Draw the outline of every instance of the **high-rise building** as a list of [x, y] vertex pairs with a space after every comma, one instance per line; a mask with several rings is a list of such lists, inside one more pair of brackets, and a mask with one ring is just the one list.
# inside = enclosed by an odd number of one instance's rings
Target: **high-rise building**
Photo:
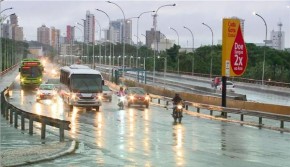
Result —
[[11, 16], [10, 14], [11, 28], [11, 39], [19, 41], [23, 41], [23, 27], [19, 27], [18, 22], [18, 18], [16, 14], [12, 14]]
[[42, 27], [37, 28], [37, 41], [43, 44], [50, 45], [50, 29], [44, 25], [40, 26]]
[[4, 24], [2, 24], [2, 38], [8, 38], [12, 39], [12, 27], [9, 21], [8, 21]]
[[[154, 28], [150, 28], [152, 29], [150, 31], [146, 31], [146, 45], [149, 49], [150, 48], [158, 50], [157, 46], [156, 49], [153, 44], [154, 40]], [[156, 31], [156, 39], [158, 44], [160, 41], [160, 35], [161, 37], [160, 33], [161, 35], [160, 31]]]
[[12, 14], [11, 16], [10, 14], [10, 18], [11, 24], [18, 25], [18, 18], [16, 14]]
[[271, 32], [271, 36], [272, 48], [279, 50], [284, 50], [285, 48], [285, 35], [284, 31], [280, 30], [282, 29], [282, 23], [280, 22], [278, 23], [279, 29], [279, 31], [276, 31], [272, 30]]
[[23, 35], [24, 37], [23, 32], [23, 27], [16, 26], [12, 25], [12, 39], [16, 40], [17, 41], [23, 41]]
[[[125, 22], [125, 26], [123, 26], [123, 19], [119, 19], [115, 21], [111, 21], [110, 24], [111, 28], [111, 32], [112, 34], [110, 35], [109, 31], [106, 31], [106, 39], [111, 41], [116, 42], [122, 43], [123, 39], [123, 30], [125, 30], [124, 38], [124, 42], [128, 44], [132, 44], [132, 21], [131, 19], [127, 19]], [[112, 39], [109, 38], [111, 37]]]
[[125, 27], [122, 27], [125, 29], [125, 33], [124, 37], [125, 39], [125, 43], [133, 45], [132, 44], [132, 21], [131, 19], [127, 19], [126, 21], [125, 19]]
[[75, 27], [70, 25], [67, 25], [66, 32], [66, 36], [67, 34], [66, 39], [66, 43], [69, 44], [73, 41], [74, 41], [75, 37]]
[[112, 35], [110, 36], [112, 37], [111, 41], [113, 41], [117, 42], [122, 43], [122, 22], [119, 20], [115, 21], [111, 21], [110, 23]]
[[52, 47], [58, 50], [59, 49], [60, 41], [59, 42], [60, 38], [60, 30], [55, 28], [56, 27], [51, 27], [50, 30], [50, 34], [51, 34], [50, 38], [51, 44]]
[[94, 42], [95, 38], [95, 18], [93, 14], [90, 14], [90, 11], [87, 11], [86, 14], [86, 19], [84, 21], [84, 39], [85, 43], [90, 43]]

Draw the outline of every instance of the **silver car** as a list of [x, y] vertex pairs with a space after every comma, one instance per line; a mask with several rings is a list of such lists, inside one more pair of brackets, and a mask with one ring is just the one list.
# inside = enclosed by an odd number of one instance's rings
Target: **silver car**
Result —
[[113, 91], [107, 86], [107, 85], [103, 85], [102, 88], [102, 100], [108, 100], [110, 103], [112, 100]]

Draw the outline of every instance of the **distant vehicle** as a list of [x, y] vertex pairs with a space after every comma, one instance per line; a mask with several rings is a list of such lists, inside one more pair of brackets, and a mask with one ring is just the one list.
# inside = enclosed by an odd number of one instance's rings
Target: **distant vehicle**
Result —
[[112, 97], [113, 93], [111, 89], [106, 85], [103, 85], [102, 88], [103, 92], [102, 93], [102, 100], [108, 100], [110, 103], [112, 101]]
[[[226, 84], [226, 90], [232, 92], [236, 91], [235, 90], [235, 86], [233, 82], [229, 81], [227, 81]], [[223, 91], [222, 90], [222, 83], [221, 83], [217, 86], [217, 90]]]
[[57, 90], [58, 89], [60, 88], [60, 79], [58, 78], [52, 78], [50, 79], [49, 79], [44, 83], [49, 84], [53, 84]]
[[126, 96], [127, 98], [126, 103], [127, 101], [127, 106], [130, 107], [132, 105], [145, 105], [147, 109], [149, 106], [150, 97], [149, 94], [147, 94], [143, 88], [139, 87], [128, 87], [125, 91]]
[[36, 101], [39, 102], [41, 100], [47, 99], [51, 99], [55, 101], [57, 100], [57, 93], [54, 85], [52, 84], [42, 84], [38, 87], [40, 88], [37, 88]]
[[59, 93], [65, 103], [69, 105], [71, 111], [73, 108], [73, 106], [86, 108], [88, 110], [94, 107], [98, 112], [101, 105], [102, 91], [102, 86], [104, 85], [104, 81], [102, 76], [100, 72], [96, 70], [92, 69], [87, 66], [74, 64], [74, 65], [62, 67], [60, 71], [60, 89]]
[[20, 85], [23, 86], [39, 86], [42, 82], [44, 68], [40, 60], [38, 59], [28, 58], [22, 60], [19, 70], [20, 74]]
[[217, 86], [221, 84], [221, 77], [214, 77], [216, 78], [212, 79], [211, 87], [216, 88], [217, 88]]

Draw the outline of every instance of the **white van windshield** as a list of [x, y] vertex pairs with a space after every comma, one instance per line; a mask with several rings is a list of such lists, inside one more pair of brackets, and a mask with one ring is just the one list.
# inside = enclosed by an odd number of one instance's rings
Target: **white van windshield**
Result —
[[86, 93], [97, 93], [102, 92], [102, 79], [101, 75], [89, 74], [75, 74], [71, 76], [71, 82], [70, 86], [73, 92]]

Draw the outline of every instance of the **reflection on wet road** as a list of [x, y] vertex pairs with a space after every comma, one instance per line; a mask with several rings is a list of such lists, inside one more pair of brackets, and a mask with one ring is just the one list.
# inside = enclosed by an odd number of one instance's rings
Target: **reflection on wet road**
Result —
[[[287, 133], [281, 133], [274, 131], [252, 127], [212, 120], [198, 118], [185, 114], [181, 124], [174, 124], [171, 115], [171, 111], [152, 105], [147, 109], [141, 108], [137, 106], [129, 108], [127, 107], [123, 110], [119, 110], [117, 104], [117, 97], [113, 96], [112, 102], [104, 102], [100, 112], [92, 111], [87, 111], [81, 108], [75, 108], [69, 113], [68, 107], [63, 105], [59, 97], [56, 103], [49, 100], [45, 100], [38, 103], [35, 100], [35, 91], [31, 90], [21, 90], [17, 83], [10, 102], [28, 111], [69, 120], [71, 121], [71, 131], [66, 132], [67, 137], [72, 138], [80, 142], [79, 146], [75, 154], [70, 155], [51, 161], [33, 165], [32, 166], [118, 166], [230, 166], [255, 166], [260, 167], [271, 166], [280, 167], [289, 166], [290, 162], [290, 135]], [[51, 127], [51, 131], [56, 130]]]

